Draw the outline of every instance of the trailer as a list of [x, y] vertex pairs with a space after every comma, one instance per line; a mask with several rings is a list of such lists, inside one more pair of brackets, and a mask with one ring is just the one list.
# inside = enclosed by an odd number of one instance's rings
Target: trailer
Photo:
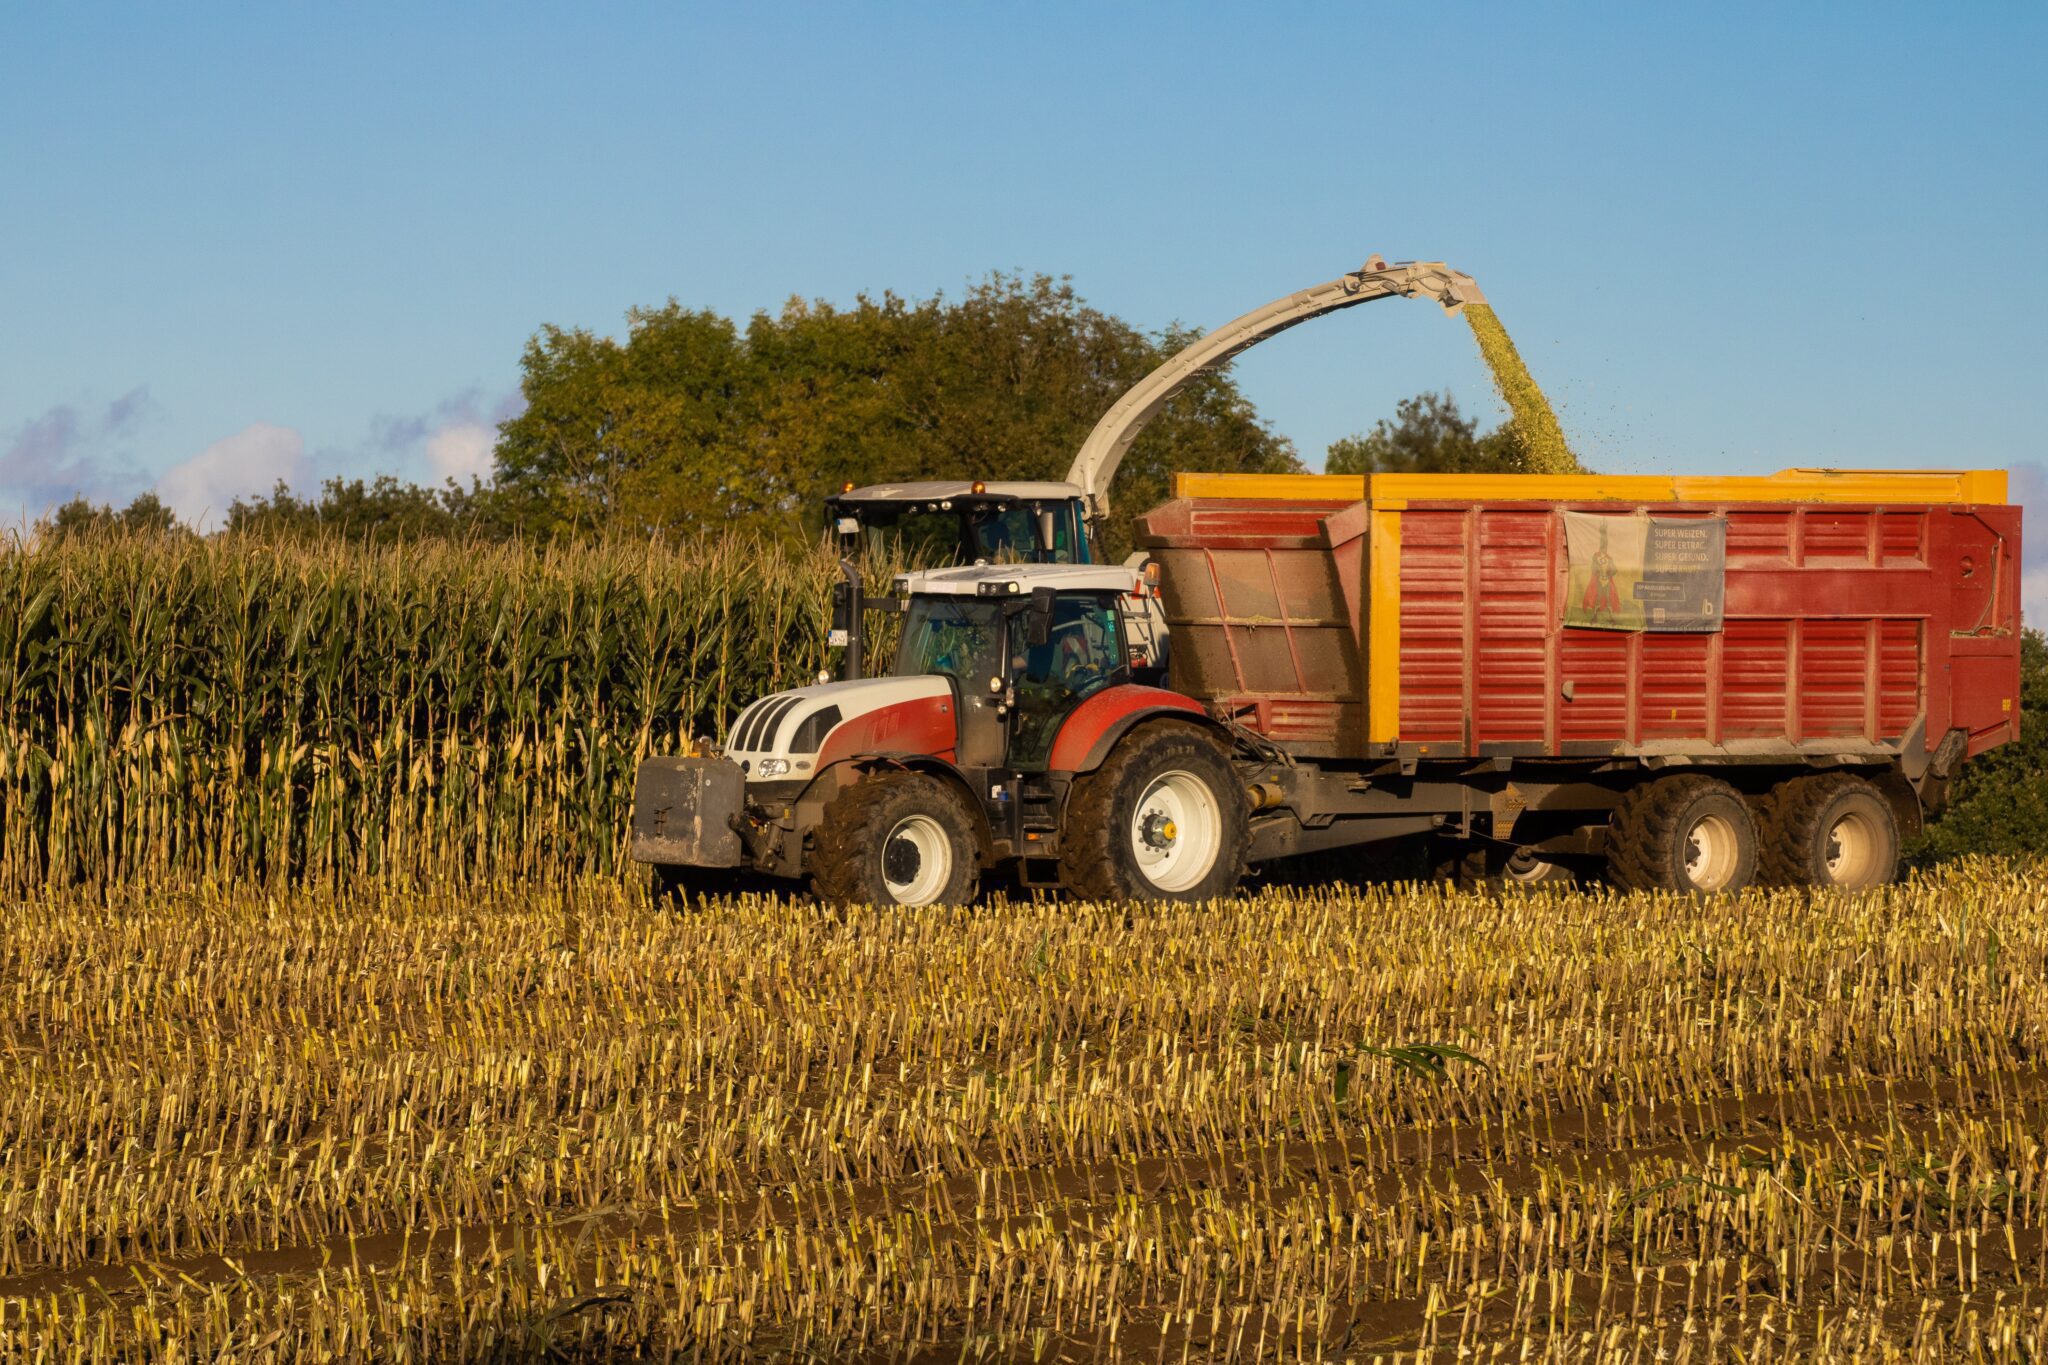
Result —
[[[888, 672], [763, 697], [734, 720], [724, 743], [641, 765], [631, 851], [671, 887], [707, 870], [740, 868], [810, 882], [828, 899], [913, 904], [969, 900], [988, 871], [1098, 899], [1201, 899], [1229, 893], [1247, 870], [1320, 854], [1362, 871], [1399, 842], [1423, 842], [1445, 872], [1471, 882], [1538, 884], [1598, 873], [1623, 886], [1716, 895], [1761, 882], [1863, 889], [1895, 876], [1900, 848], [1969, 759], [2018, 735], [2020, 510], [2007, 504], [2003, 473], [1791, 471], [1763, 478], [1548, 476], [1180, 476], [1173, 499], [1139, 521], [1150, 565], [985, 564], [908, 574], [867, 607], [903, 612], [899, 649]], [[1143, 682], [1140, 622], [1158, 614], [1175, 638], [1164, 687]]]
[[1428, 831], [1444, 866], [1467, 880], [1548, 880], [1600, 870], [1624, 885], [1718, 892], [1759, 880], [1864, 887], [1892, 878], [1900, 845], [1941, 802], [1961, 762], [2018, 735], [2020, 509], [2007, 505], [2003, 473], [1788, 470], [1766, 478], [1524, 475], [1182, 476], [1174, 499], [1140, 521], [1175, 640], [1170, 687], [1273, 748], [1275, 761], [1252, 780], [1262, 799], [1247, 857], [1254, 862]]

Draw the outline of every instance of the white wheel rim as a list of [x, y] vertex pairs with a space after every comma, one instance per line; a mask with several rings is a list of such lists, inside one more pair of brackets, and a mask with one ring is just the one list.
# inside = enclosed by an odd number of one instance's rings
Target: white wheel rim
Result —
[[1207, 783], [1189, 771], [1175, 770], [1156, 777], [1145, 789], [1134, 808], [1128, 834], [1138, 870], [1156, 890], [1171, 893], [1186, 891], [1201, 882], [1215, 866], [1221, 847], [1222, 821], [1219, 802]]
[[1824, 854], [1824, 862], [1829, 882], [1836, 886], [1859, 888], [1872, 882], [1877, 855], [1878, 835], [1872, 822], [1864, 813], [1852, 811], [1841, 816], [1827, 832]]
[[1724, 889], [1733, 879], [1739, 860], [1739, 843], [1733, 823], [1725, 816], [1709, 814], [1696, 821], [1687, 833], [1684, 857], [1684, 865], [1688, 879], [1695, 888], [1708, 892]]
[[1556, 864], [1519, 848], [1505, 863], [1503, 871], [1507, 880], [1519, 883], [1532, 884], [1544, 882], [1557, 874]]
[[953, 844], [942, 826], [930, 816], [921, 814], [907, 816], [892, 827], [881, 849], [883, 883], [896, 904], [915, 906], [927, 904], [937, 899], [951, 880], [953, 865]]

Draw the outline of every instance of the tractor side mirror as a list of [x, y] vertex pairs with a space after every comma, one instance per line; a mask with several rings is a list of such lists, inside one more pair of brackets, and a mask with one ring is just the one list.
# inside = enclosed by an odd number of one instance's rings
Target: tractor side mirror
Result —
[[1055, 592], [1051, 587], [1037, 587], [1032, 590], [1030, 603], [1027, 614], [1026, 639], [1028, 644], [1035, 647], [1045, 645], [1050, 638]]
[[1054, 512], [1050, 509], [1041, 507], [1036, 512], [1035, 525], [1039, 549], [1048, 556], [1055, 550], [1056, 520]]

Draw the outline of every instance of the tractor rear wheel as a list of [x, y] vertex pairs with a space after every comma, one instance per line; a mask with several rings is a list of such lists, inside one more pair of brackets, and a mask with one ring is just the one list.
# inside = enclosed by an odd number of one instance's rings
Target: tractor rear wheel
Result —
[[1243, 873], [1249, 819], [1244, 789], [1221, 744], [1202, 730], [1182, 724], [1157, 724], [1137, 729], [1120, 741], [1102, 767], [1077, 779], [1068, 802], [1059, 860], [1062, 882], [1072, 894], [1089, 900], [1202, 901], [1232, 894]]
[[1648, 780], [1625, 792], [1613, 811], [1608, 854], [1610, 879], [1624, 889], [1674, 891], [1696, 895], [1730, 894], [1742, 890], [1756, 880], [1759, 842], [1755, 822], [1743, 797], [1727, 783], [1700, 773], [1685, 773]]
[[951, 787], [927, 774], [899, 770], [873, 773], [841, 791], [824, 809], [811, 864], [816, 893], [828, 902], [910, 906], [968, 904], [975, 898], [979, 879], [977, 844], [970, 813]]
[[1901, 840], [1896, 815], [1880, 791], [1870, 781], [1850, 773], [1822, 773], [1792, 778], [1774, 789], [1766, 806], [1763, 866], [1770, 883], [1857, 891], [1887, 884], [1896, 877]]

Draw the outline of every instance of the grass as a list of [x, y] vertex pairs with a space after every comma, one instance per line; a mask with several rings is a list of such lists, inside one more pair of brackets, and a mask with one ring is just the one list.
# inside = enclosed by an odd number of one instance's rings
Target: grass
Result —
[[373, 883], [287, 890], [199, 881], [35, 892], [0, 931], [0, 1342], [29, 1360], [629, 1358], [778, 1359], [2039, 1359], [2047, 1346], [2048, 868], [1967, 863], [1864, 897], [1752, 893], [1726, 907], [1601, 893], [1488, 899], [1425, 888], [1265, 894], [1189, 909], [1025, 903], [881, 913], [748, 897], [659, 913], [609, 880]]

